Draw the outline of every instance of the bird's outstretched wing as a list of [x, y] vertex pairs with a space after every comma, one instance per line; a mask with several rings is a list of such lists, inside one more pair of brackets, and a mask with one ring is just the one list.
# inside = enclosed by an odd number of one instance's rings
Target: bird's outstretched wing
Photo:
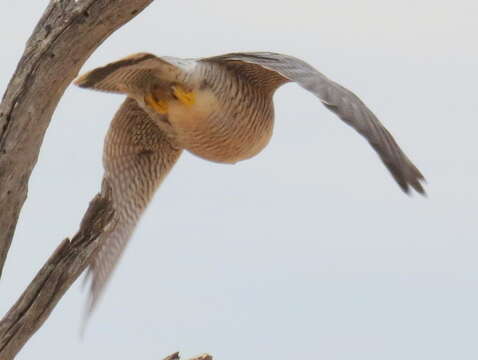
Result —
[[182, 59], [171, 57], [158, 57], [149, 53], [137, 53], [95, 69], [84, 74], [75, 80], [75, 84], [80, 87], [116, 93], [130, 93], [139, 88], [142, 93], [145, 87], [150, 83], [155, 74], [164, 79], [180, 80], [195, 69], [196, 60], [190, 59]]
[[366, 138], [378, 154], [396, 181], [404, 192], [408, 193], [411, 187], [423, 195], [424, 191], [421, 182], [425, 179], [400, 148], [392, 136], [367, 106], [353, 93], [342, 86], [329, 79], [307, 63], [294, 57], [275, 53], [262, 52], [254, 53], [233, 53], [210, 58], [200, 59], [203, 61], [224, 62], [232, 61], [258, 65], [264, 68], [278, 73], [287, 79], [298, 84], [318, 97], [327, 108], [335, 113], [345, 122]]
[[150, 79], [152, 71], [165, 64], [161, 59], [152, 54], [146, 53], [137, 53], [95, 69], [84, 74], [76, 79], [74, 83], [78, 86], [84, 88], [88, 88], [103, 91], [119, 93], [125, 93], [125, 86], [132, 84], [139, 84]]
[[89, 313], [94, 308], [100, 295], [121, 255], [141, 216], [161, 182], [173, 166], [180, 155], [181, 150], [174, 148], [163, 133], [137, 104], [135, 100], [127, 97], [112, 121], [105, 140], [103, 159], [105, 171], [103, 180], [104, 184], [102, 191], [110, 190], [115, 216], [112, 229], [104, 235], [89, 267], [88, 275], [91, 279]]

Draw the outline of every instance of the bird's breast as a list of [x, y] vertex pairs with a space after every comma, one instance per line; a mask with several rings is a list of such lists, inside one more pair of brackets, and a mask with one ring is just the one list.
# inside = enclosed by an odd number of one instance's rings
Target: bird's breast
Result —
[[187, 105], [177, 102], [170, 105], [168, 113], [169, 120], [175, 131], [177, 143], [182, 147], [202, 158], [212, 161], [223, 163], [234, 163], [254, 156], [260, 152], [268, 143], [272, 134], [273, 122], [273, 114], [272, 101], [265, 107], [262, 101], [260, 106], [247, 99], [220, 97], [210, 89], [194, 91], [194, 103]]

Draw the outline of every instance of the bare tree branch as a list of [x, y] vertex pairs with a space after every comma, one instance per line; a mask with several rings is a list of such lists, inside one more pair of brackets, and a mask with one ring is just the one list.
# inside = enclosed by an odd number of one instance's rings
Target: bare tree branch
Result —
[[[20, 210], [26, 198], [29, 177], [36, 162], [42, 141], [52, 115], [63, 93], [90, 55], [108, 36], [148, 6], [154, 0], [52, 0], [27, 43], [25, 51], [10, 82], [0, 105], [0, 276], [8, 253]], [[91, 203], [78, 232], [71, 241], [67, 239], [61, 243], [16, 303], [0, 322], [0, 359], [5, 360], [13, 359], [30, 337], [40, 328], [62, 296], [88, 265], [89, 258], [96, 248], [99, 237], [110, 225], [113, 213], [107, 192], [103, 191]]]
[[12, 239], [20, 210], [27, 196], [27, 185], [32, 170], [36, 162], [42, 141], [52, 115], [65, 89], [77, 74], [81, 67], [93, 51], [112, 33], [135, 16], [154, 0], [51, 0], [48, 6], [27, 43], [25, 51], [10, 82], [0, 105], [0, 277]]
[[[211, 355], [207, 354], [203, 354], [189, 359], [190, 360], [212, 360], [213, 358]], [[177, 352], [170, 355], [163, 359], [164, 360], [180, 360], [179, 352]]]
[[70, 286], [80, 275], [88, 265], [90, 257], [97, 247], [100, 235], [114, 225], [111, 221], [114, 213], [108, 194], [104, 195], [98, 194], [92, 201], [83, 219], [79, 230], [72, 240], [65, 239], [58, 247], [38, 273], [19, 299], [0, 322], [0, 359], [5, 360], [13, 359], [27, 341], [41, 326], [48, 317], [55, 306]]

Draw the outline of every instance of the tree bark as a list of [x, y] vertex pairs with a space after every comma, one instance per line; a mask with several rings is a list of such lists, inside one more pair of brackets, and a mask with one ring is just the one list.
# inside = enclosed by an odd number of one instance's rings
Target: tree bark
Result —
[[65, 89], [78, 73], [81, 67], [95, 49], [112, 33], [139, 13], [154, 0], [51, 0], [48, 6], [27, 43], [25, 51], [10, 82], [0, 105], [0, 277], [13, 236], [20, 210], [26, 198], [29, 177], [37, 159], [44, 135], [54, 111]]
[[[213, 360], [213, 358], [211, 355], [207, 354], [203, 354], [189, 359], [190, 360]], [[164, 360], [180, 360], [180, 357], [178, 352], [177, 352], [170, 355], [163, 359]]]
[[[9, 84], [0, 105], [0, 277], [9, 250], [20, 210], [26, 198], [29, 177], [37, 159], [44, 135], [54, 111], [65, 89], [77, 75], [81, 67], [91, 54], [108, 36], [143, 10], [154, 0], [51, 0], [48, 6], [27, 43], [25, 51]], [[0, 322], [0, 359], [5, 360], [13, 359], [29, 338], [40, 328], [62, 296], [88, 265], [89, 258], [96, 248], [100, 235], [108, 230], [113, 214], [107, 191], [101, 193], [91, 203], [78, 232], [71, 241], [67, 239], [62, 242], [16, 303]], [[168, 360], [178, 360], [177, 356]]]
[[0, 360], [12, 360], [27, 341], [41, 326], [48, 317], [55, 306], [74, 281], [78, 278], [88, 265], [91, 256], [97, 248], [99, 239], [102, 233], [107, 232], [109, 227], [113, 226], [112, 220], [114, 212], [109, 199], [109, 190], [103, 195], [98, 194], [92, 201], [83, 219], [78, 232], [71, 241], [67, 238], [62, 242], [44, 265], [18, 300], [0, 322]]

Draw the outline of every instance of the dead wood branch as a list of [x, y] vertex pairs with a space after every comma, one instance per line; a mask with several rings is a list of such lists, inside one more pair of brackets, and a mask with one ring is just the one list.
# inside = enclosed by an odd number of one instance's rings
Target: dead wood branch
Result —
[[[203, 354], [189, 359], [190, 360], [212, 360], [213, 358], [211, 355], [207, 354]], [[179, 352], [177, 352], [170, 355], [163, 359], [164, 360], [180, 360]]]
[[[20, 210], [26, 198], [29, 177], [37, 159], [44, 135], [54, 111], [65, 89], [77, 75], [81, 67], [91, 54], [108, 36], [143, 10], [154, 0], [51, 0], [28, 41], [25, 50], [0, 104], [0, 277], [8, 253]], [[67, 239], [62, 242], [16, 303], [0, 322], [0, 360], [12, 360], [25, 343], [41, 326], [66, 291], [87, 266], [89, 258], [96, 248], [98, 239], [111, 220], [113, 211], [106, 195], [98, 195], [92, 202], [83, 220], [79, 231], [71, 241]]]
[[38, 273], [19, 299], [0, 322], [0, 359], [5, 360], [13, 359], [18, 352], [28, 340], [41, 326], [48, 317], [55, 306], [67, 290], [86, 268], [92, 254], [98, 246], [98, 239], [103, 232], [108, 231], [108, 227], [112, 225], [113, 211], [110, 200], [103, 195], [98, 194], [92, 201], [83, 219], [79, 230], [72, 240], [65, 239], [58, 247]]
[[95, 49], [112, 33], [139, 13], [154, 0], [51, 0], [48, 6], [27, 43], [25, 51], [10, 82], [0, 105], [0, 277], [15, 229], [20, 210], [26, 198], [28, 181], [32, 170], [36, 162], [42, 141], [52, 115], [64, 91], [78, 73], [81, 67]]

